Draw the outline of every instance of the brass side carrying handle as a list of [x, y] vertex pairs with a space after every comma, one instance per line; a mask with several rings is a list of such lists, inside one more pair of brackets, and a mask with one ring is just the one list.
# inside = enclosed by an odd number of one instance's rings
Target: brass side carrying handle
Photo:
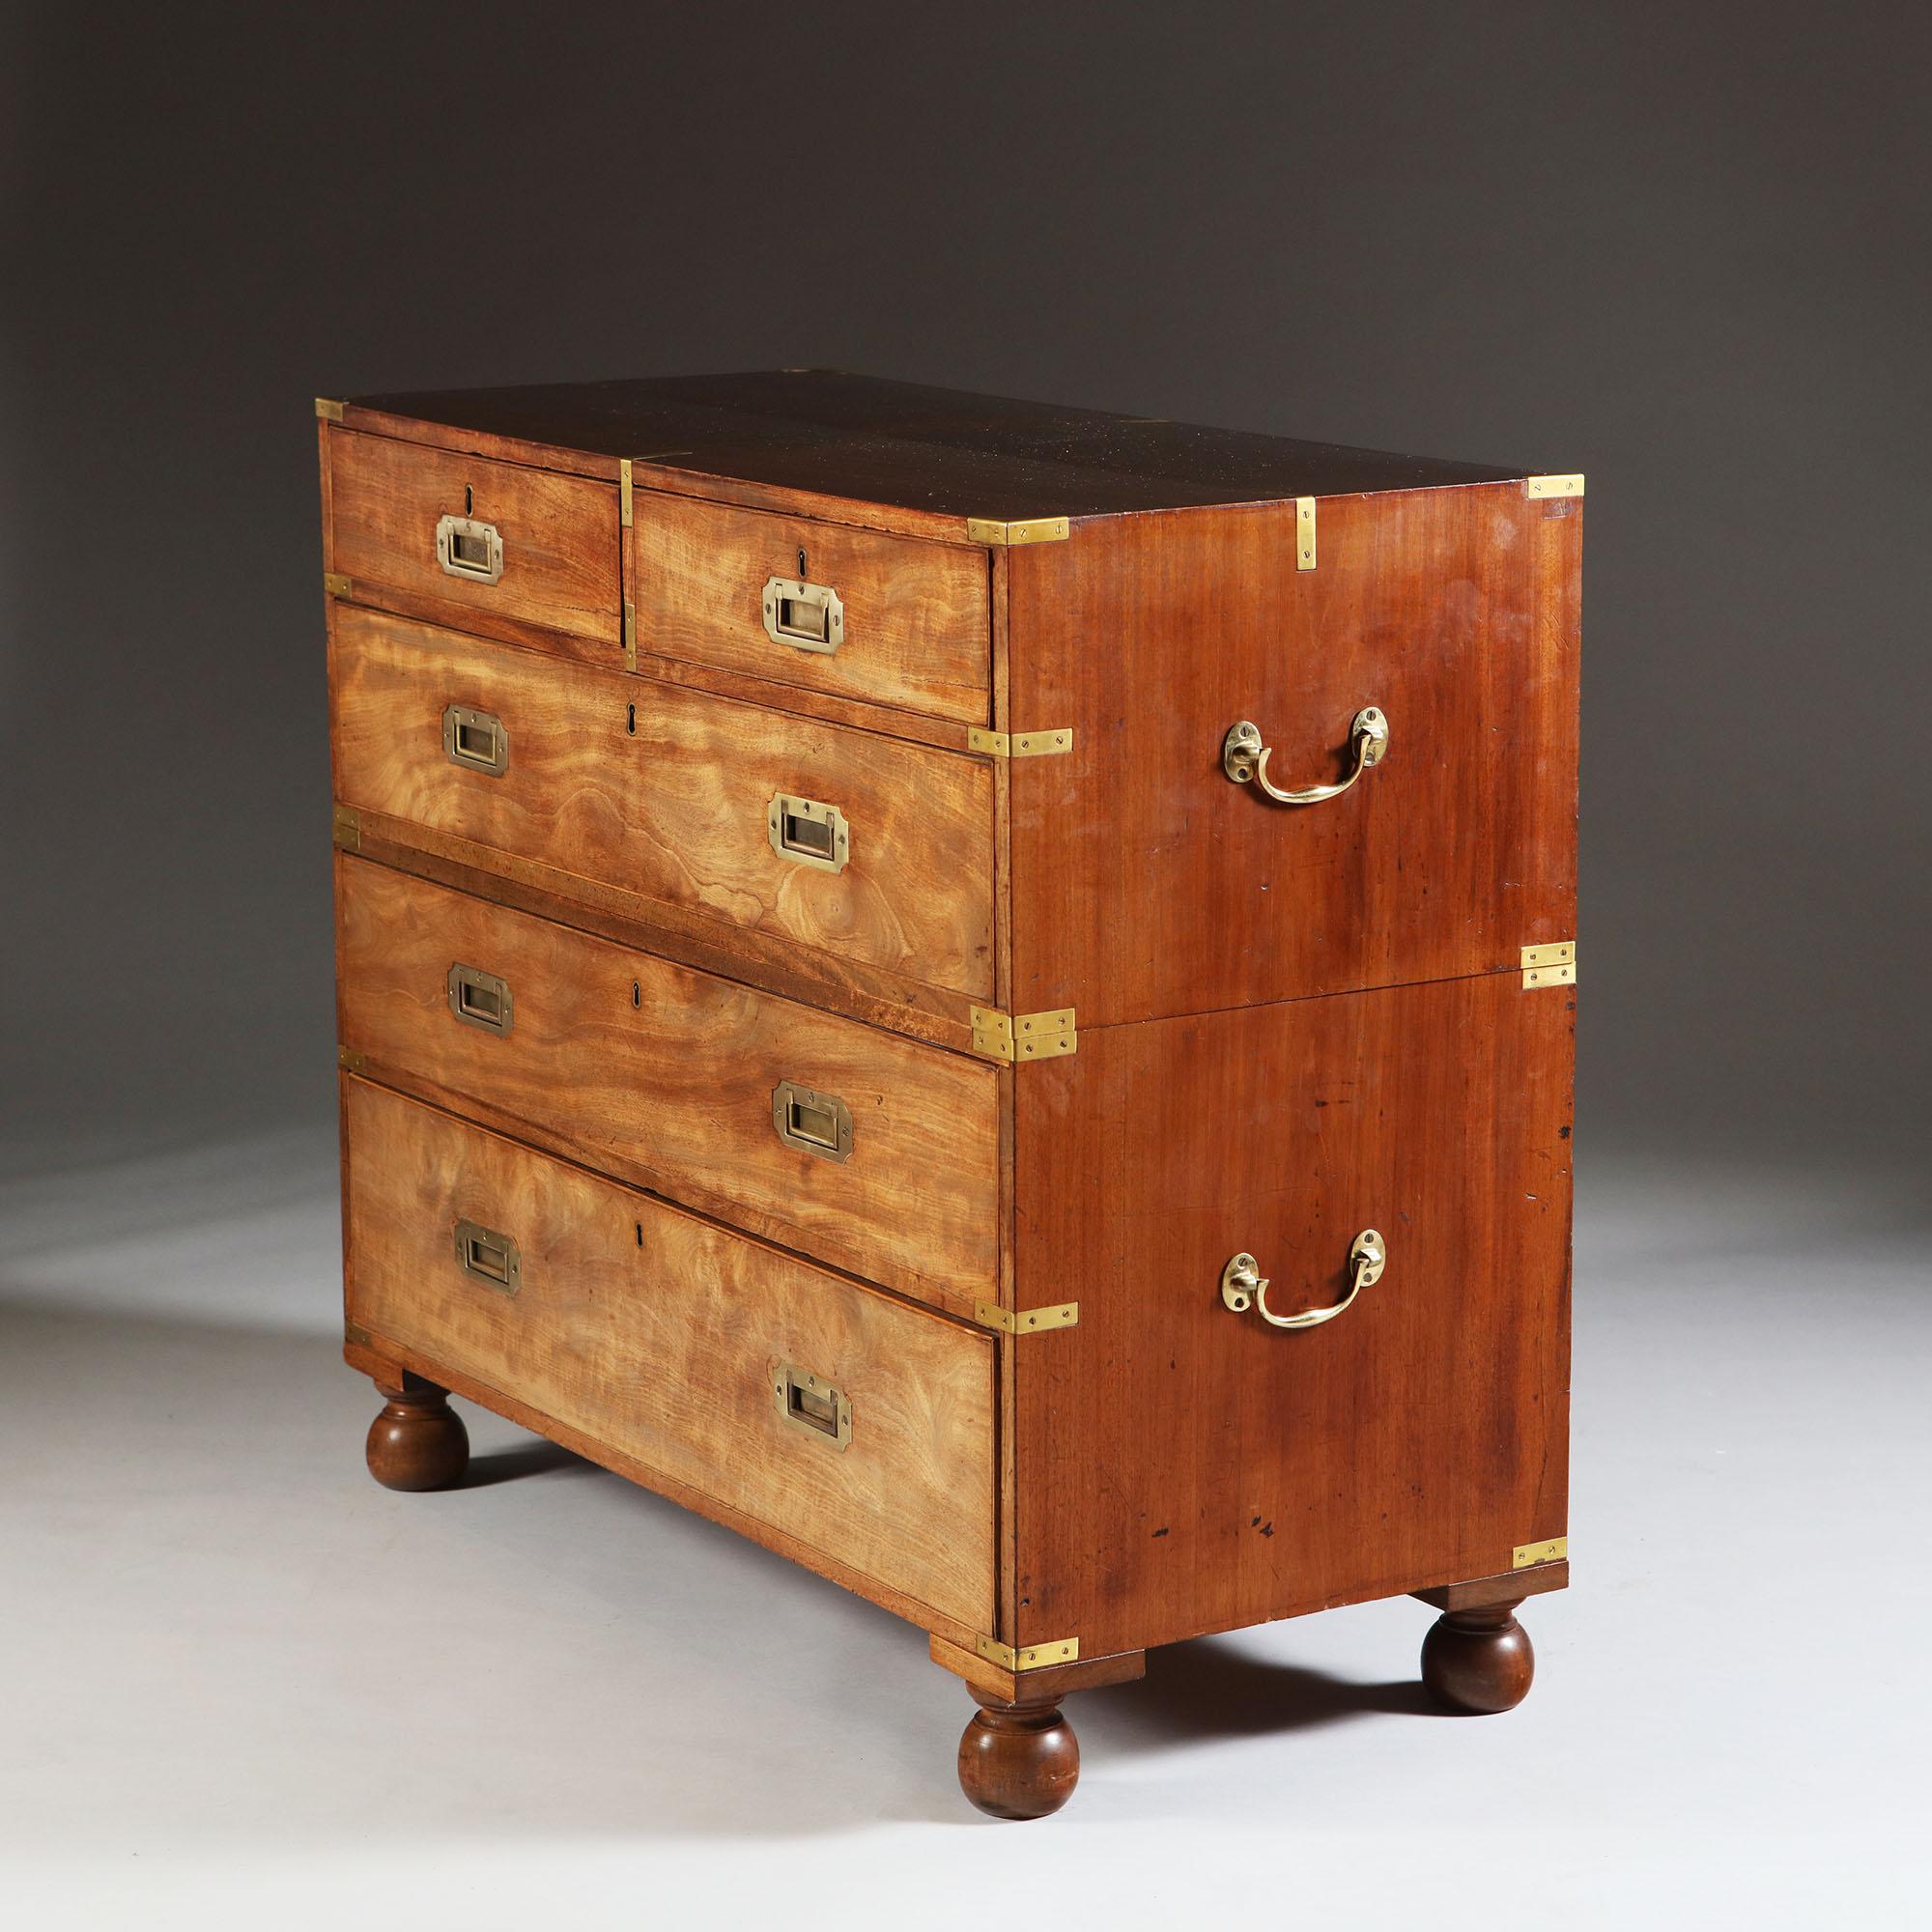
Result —
[[1245, 719], [1233, 725], [1224, 738], [1223, 766], [1228, 779], [1238, 783], [1252, 781], [1259, 791], [1277, 803], [1290, 806], [1307, 806], [1344, 794], [1385, 755], [1389, 741], [1389, 726], [1384, 714], [1376, 706], [1368, 706], [1357, 711], [1350, 726], [1353, 764], [1347, 777], [1339, 782], [1285, 791], [1269, 781], [1266, 769], [1271, 751], [1264, 745], [1259, 727]]
[[1350, 1285], [1348, 1294], [1338, 1303], [1284, 1316], [1272, 1313], [1265, 1302], [1269, 1280], [1260, 1276], [1256, 1259], [1248, 1253], [1236, 1254], [1225, 1266], [1221, 1278], [1221, 1294], [1226, 1307], [1239, 1315], [1253, 1306], [1267, 1324], [1284, 1329], [1307, 1329], [1325, 1323], [1344, 1314], [1363, 1289], [1378, 1282], [1386, 1265], [1386, 1245], [1378, 1233], [1370, 1228], [1356, 1235], [1350, 1248]]
[[503, 542], [496, 526], [471, 519], [446, 515], [440, 518], [436, 528], [436, 552], [439, 563], [445, 574], [474, 582], [493, 584], [500, 579], [503, 569]]
[[761, 597], [764, 629], [773, 641], [802, 650], [827, 654], [836, 653], [844, 639], [844, 616], [842, 601], [832, 587], [773, 576], [766, 581]]

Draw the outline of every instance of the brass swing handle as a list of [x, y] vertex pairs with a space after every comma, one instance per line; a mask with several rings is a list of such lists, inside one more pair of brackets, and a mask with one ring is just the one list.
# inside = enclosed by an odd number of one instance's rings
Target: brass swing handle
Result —
[[1374, 1285], [1382, 1275], [1387, 1260], [1384, 1241], [1378, 1232], [1370, 1228], [1356, 1235], [1349, 1249], [1351, 1277], [1349, 1293], [1339, 1303], [1284, 1316], [1270, 1312], [1265, 1298], [1270, 1280], [1260, 1276], [1254, 1256], [1244, 1253], [1235, 1255], [1224, 1268], [1220, 1284], [1225, 1305], [1238, 1315], [1253, 1305], [1267, 1324], [1286, 1329], [1306, 1329], [1325, 1323], [1348, 1310], [1363, 1288]]
[[1379, 762], [1387, 750], [1390, 729], [1384, 714], [1373, 705], [1357, 711], [1350, 724], [1353, 764], [1347, 777], [1339, 782], [1293, 790], [1278, 789], [1266, 777], [1270, 750], [1264, 745], [1259, 727], [1245, 719], [1230, 728], [1223, 743], [1223, 766], [1227, 776], [1236, 782], [1253, 781], [1259, 790], [1279, 804], [1303, 807], [1338, 796], [1352, 787], [1364, 772]]

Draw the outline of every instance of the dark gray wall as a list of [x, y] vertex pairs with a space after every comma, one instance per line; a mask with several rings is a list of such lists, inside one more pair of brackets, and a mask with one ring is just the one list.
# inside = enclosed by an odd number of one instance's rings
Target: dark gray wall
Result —
[[1926, 642], [1927, 10], [1537, 5], [1123, 8], [13, 8], [0, 50], [5, 358], [0, 522], [0, 923], [5, 938], [4, 1137], [17, 1161], [106, 1125], [170, 1138], [323, 1116], [332, 1104], [326, 746], [311, 395], [810, 362], [1177, 418], [1587, 472], [1582, 1145], [1865, 1146], [1922, 1117]]

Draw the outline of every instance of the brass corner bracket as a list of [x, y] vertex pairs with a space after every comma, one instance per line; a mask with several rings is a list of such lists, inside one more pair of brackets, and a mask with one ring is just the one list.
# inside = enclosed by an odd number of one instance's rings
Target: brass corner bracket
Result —
[[365, 1064], [365, 1057], [361, 1052], [338, 1045], [338, 1066], [345, 1071], [354, 1072], [359, 1071]]
[[1561, 984], [1575, 984], [1577, 980], [1577, 941], [1570, 940], [1521, 948], [1520, 961], [1522, 972], [1522, 984], [1525, 989]]
[[967, 519], [967, 534], [970, 541], [997, 547], [1010, 547], [1067, 540], [1071, 534], [1068, 517], [1059, 516], [1013, 522], [980, 519]]
[[1077, 1031], [1074, 1008], [1013, 1015], [975, 1007], [970, 1009], [974, 1051], [992, 1059], [1009, 1063], [1057, 1057], [1077, 1052]]
[[330, 572], [325, 572], [323, 578], [326, 596], [348, 598], [353, 594], [352, 580], [346, 575]]
[[625, 599], [621, 606], [621, 645], [625, 670], [637, 671], [637, 627], [636, 607], [634, 602]]
[[1513, 1551], [1511, 1570], [1516, 1571], [1568, 1559], [1567, 1535], [1528, 1545], [1517, 1547]]
[[619, 459], [620, 526], [626, 528], [633, 527], [634, 505], [633, 485], [633, 468], [631, 459]]
[[1073, 740], [1072, 727], [1010, 734], [970, 726], [967, 737], [967, 749], [999, 757], [1017, 758], [1062, 754], [1071, 752]]
[[337, 805], [332, 810], [332, 842], [337, 846], [352, 852], [359, 851], [360, 832], [359, 815], [356, 810]]
[[988, 1300], [976, 1303], [975, 1319], [981, 1325], [1014, 1336], [1044, 1332], [1077, 1325], [1079, 1306], [1077, 1301], [1024, 1310], [1009, 1310]]
[[344, 417], [345, 404], [340, 400], [318, 396], [314, 400], [315, 414], [319, 419], [340, 423]]
[[1585, 476], [1579, 473], [1528, 476], [1524, 480], [1524, 495], [1533, 499], [1545, 499], [1584, 497], [1585, 491]]
[[1003, 1643], [992, 1636], [976, 1636], [975, 1647], [980, 1657], [1009, 1670], [1019, 1672], [1076, 1662], [1079, 1654], [1079, 1639], [1068, 1639], [1018, 1648]]
[[1317, 518], [1316, 499], [1312, 497], [1300, 497], [1295, 499], [1296, 525], [1296, 571], [1309, 571], [1317, 568]]

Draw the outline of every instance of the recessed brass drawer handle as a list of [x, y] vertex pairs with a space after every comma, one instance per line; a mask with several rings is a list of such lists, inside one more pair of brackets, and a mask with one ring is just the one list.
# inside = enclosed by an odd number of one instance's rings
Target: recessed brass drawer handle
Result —
[[850, 1110], [842, 1099], [808, 1089], [788, 1080], [779, 1083], [773, 1094], [773, 1119], [778, 1137], [787, 1145], [842, 1164], [851, 1155], [854, 1140], [854, 1126]]
[[1260, 1276], [1257, 1262], [1251, 1254], [1238, 1253], [1225, 1265], [1221, 1279], [1221, 1295], [1227, 1307], [1237, 1314], [1246, 1312], [1251, 1304], [1268, 1324], [1285, 1329], [1306, 1329], [1328, 1322], [1346, 1311], [1363, 1289], [1379, 1281], [1386, 1264], [1386, 1248], [1380, 1234], [1371, 1228], [1356, 1235], [1350, 1248], [1350, 1286], [1347, 1296], [1333, 1305], [1284, 1316], [1270, 1312], [1265, 1298], [1270, 1280]]
[[506, 980], [457, 962], [449, 968], [446, 980], [449, 1008], [455, 1019], [501, 1037], [511, 1032], [513, 1017], [513, 997]]
[[456, 1260], [464, 1271], [505, 1294], [514, 1295], [521, 1286], [521, 1261], [519, 1245], [511, 1237], [466, 1219], [457, 1220], [454, 1231]]
[[503, 571], [503, 543], [496, 526], [474, 520], [445, 515], [439, 520], [436, 532], [436, 552], [440, 567], [447, 575], [491, 584], [498, 581]]
[[1389, 726], [1383, 712], [1372, 705], [1357, 711], [1351, 723], [1350, 735], [1353, 763], [1347, 777], [1339, 782], [1293, 790], [1278, 789], [1266, 777], [1270, 750], [1264, 745], [1258, 725], [1242, 720], [1230, 728], [1224, 740], [1223, 764], [1227, 776], [1236, 782], [1253, 781], [1259, 790], [1273, 801], [1288, 806], [1305, 806], [1327, 800], [1348, 791], [1368, 770], [1382, 760], [1389, 743]]
[[462, 768], [498, 777], [507, 769], [507, 732], [500, 720], [494, 715], [451, 703], [441, 714], [445, 757]]
[[826, 1379], [785, 1361], [773, 1366], [772, 1380], [776, 1406], [781, 1419], [792, 1426], [814, 1435], [841, 1452], [851, 1441], [852, 1405], [843, 1392]]
[[768, 842], [781, 859], [835, 873], [842, 871], [850, 856], [850, 830], [840, 809], [793, 795], [777, 794], [768, 806]]
[[843, 603], [832, 587], [774, 577], [767, 579], [761, 597], [764, 628], [773, 641], [802, 650], [828, 654], [837, 652], [844, 638]]

